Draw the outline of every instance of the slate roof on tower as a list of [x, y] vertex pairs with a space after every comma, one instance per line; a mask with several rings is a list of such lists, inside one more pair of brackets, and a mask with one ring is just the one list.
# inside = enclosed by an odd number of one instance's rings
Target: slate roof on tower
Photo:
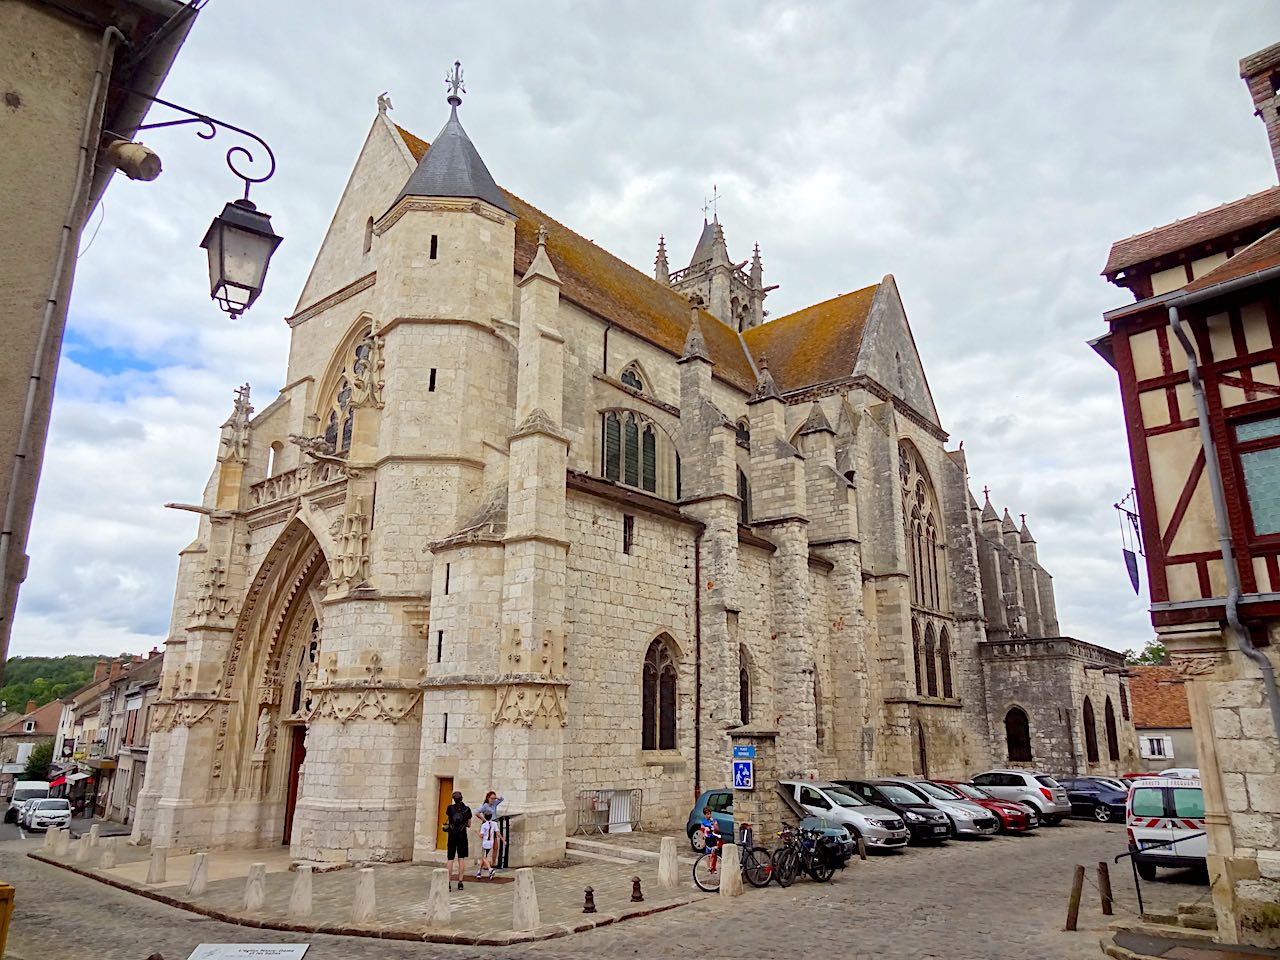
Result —
[[448, 120], [437, 136], [432, 147], [425, 152], [397, 198], [396, 202], [407, 196], [474, 198], [487, 202], [509, 213], [514, 213], [504, 194], [496, 184], [474, 145], [463, 128], [458, 118], [456, 106], [453, 106]]

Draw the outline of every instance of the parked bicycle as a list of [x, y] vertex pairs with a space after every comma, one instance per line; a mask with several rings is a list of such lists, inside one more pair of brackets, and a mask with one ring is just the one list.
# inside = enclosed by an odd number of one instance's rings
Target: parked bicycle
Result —
[[832, 838], [811, 830], [784, 824], [784, 828], [778, 835], [782, 843], [772, 856], [773, 875], [781, 887], [789, 887], [802, 871], [818, 882], [827, 882], [832, 878], [838, 866], [843, 866], [844, 859]]
[[[741, 827], [741, 838], [735, 845], [739, 847], [743, 878], [753, 886], [762, 888], [768, 886], [774, 873], [771, 853], [763, 847], [753, 846], [751, 825], [745, 822]], [[705, 892], [717, 892], [720, 886], [723, 839], [721, 835], [703, 827], [705, 852], [694, 862], [693, 877], [696, 887]]]

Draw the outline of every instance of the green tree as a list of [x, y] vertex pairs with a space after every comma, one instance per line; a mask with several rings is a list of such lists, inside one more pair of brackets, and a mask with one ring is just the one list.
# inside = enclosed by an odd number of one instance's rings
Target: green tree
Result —
[[47, 739], [36, 744], [28, 758], [24, 774], [24, 779], [38, 781], [44, 781], [48, 780], [53, 757], [54, 747], [54, 739]]
[[54, 658], [46, 657], [11, 657], [6, 664], [3, 678], [4, 684], [0, 689], [0, 701], [6, 702], [9, 712], [23, 712], [28, 702], [34, 700], [39, 707], [74, 692], [91, 681], [96, 663], [111, 657], [74, 655]]
[[1150, 641], [1140, 650], [1133, 649], [1126, 651], [1126, 663], [1130, 665], [1159, 665], [1168, 663], [1168, 653], [1164, 644], [1156, 638]]

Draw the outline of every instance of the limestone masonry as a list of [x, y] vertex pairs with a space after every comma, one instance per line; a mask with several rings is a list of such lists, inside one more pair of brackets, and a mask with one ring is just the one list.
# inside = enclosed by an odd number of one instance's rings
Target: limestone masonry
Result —
[[447, 795], [459, 788], [475, 807], [490, 786], [506, 796], [514, 865], [562, 858], [565, 837], [604, 802], [649, 828], [682, 824], [697, 789], [728, 784], [730, 733], [776, 732], [776, 771], [788, 777], [924, 772], [953, 778], [1007, 763], [1066, 772], [1122, 772], [1137, 756], [1119, 654], [1060, 635], [1052, 584], [1027, 525], [971, 497], [964, 454], [947, 443], [893, 277], [787, 316], [769, 320], [759, 247], [749, 265], [733, 262], [718, 218], [704, 225], [691, 263], [671, 272], [664, 242], [651, 279], [496, 185], [457, 118], [458, 99], [431, 149], [378, 111], [294, 313], [285, 388], [256, 414], [244, 386], [221, 433], [217, 463], [199, 505], [199, 533], [182, 554], [147, 775], [134, 835], [180, 850], [288, 843], [295, 859], [326, 862], [434, 859]]

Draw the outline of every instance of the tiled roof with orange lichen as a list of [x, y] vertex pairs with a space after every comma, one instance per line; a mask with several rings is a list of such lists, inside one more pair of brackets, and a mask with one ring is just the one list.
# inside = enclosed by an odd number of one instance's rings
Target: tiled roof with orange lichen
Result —
[[1207, 273], [1183, 287], [1186, 292], [1195, 292], [1231, 280], [1251, 275], [1276, 266], [1280, 264], [1280, 229], [1272, 231]]
[[1158, 665], [1154, 666], [1128, 666], [1128, 688], [1135, 728], [1191, 728], [1191, 722], [1184, 680], [1175, 667]]
[[[681, 354], [690, 323], [689, 301], [671, 289], [644, 274], [504, 189], [516, 213], [515, 270], [522, 275], [536, 255], [539, 224], [548, 228], [547, 250], [562, 282], [561, 296], [678, 356]], [[737, 333], [706, 311], [701, 311], [701, 326], [711, 359], [716, 363], [714, 373], [721, 379], [750, 393], [756, 379]], [[420, 160], [429, 147], [427, 143], [397, 125], [397, 129], [415, 160]]]
[[870, 307], [879, 285], [875, 284], [811, 306], [752, 328], [743, 335], [754, 358], [766, 356], [771, 374], [783, 392], [851, 376], [857, 358]]

